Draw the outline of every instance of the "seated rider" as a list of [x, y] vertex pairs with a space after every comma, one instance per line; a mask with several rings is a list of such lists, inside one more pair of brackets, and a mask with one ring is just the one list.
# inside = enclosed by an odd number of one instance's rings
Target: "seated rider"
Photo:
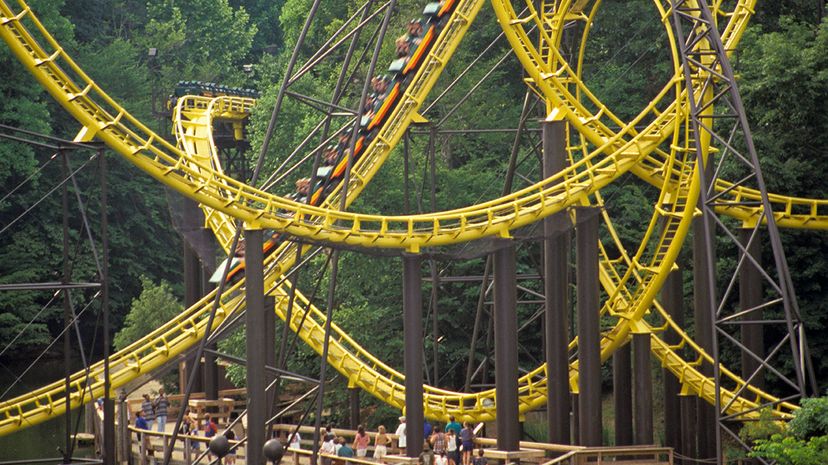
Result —
[[410, 52], [410, 47], [409, 38], [408, 34], [404, 34], [396, 39], [395, 44], [396, 50], [396, 54], [397, 58], [403, 58], [408, 56]]
[[304, 177], [297, 180], [295, 184], [296, 190], [294, 195], [294, 199], [298, 202], [305, 202], [310, 191], [310, 178]]
[[323, 166], [331, 166], [335, 164], [337, 160], [339, 153], [335, 145], [329, 145], [323, 152], [322, 159], [323, 157]]
[[373, 92], [379, 96], [381, 96], [385, 94], [387, 90], [389, 85], [389, 81], [387, 76], [373, 76], [371, 83]]

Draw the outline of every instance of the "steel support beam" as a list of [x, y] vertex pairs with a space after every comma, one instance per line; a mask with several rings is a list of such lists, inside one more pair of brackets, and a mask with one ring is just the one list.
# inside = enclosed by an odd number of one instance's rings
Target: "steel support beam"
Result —
[[[697, 398], [689, 394], [685, 394], [679, 396], [679, 401], [681, 412], [681, 434], [682, 436], [680, 453], [685, 456], [694, 459], [698, 456], [697, 442], [698, 438], [698, 425], [696, 416], [697, 410]], [[694, 460], [685, 460], [680, 463], [687, 465], [694, 465], [698, 462]]]
[[653, 394], [652, 375], [650, 359], [651, 337], [649, 333], [635, 333], [632, 337], [632, 349], [634, 361], [634, 404], [635, 408], [634, 423], [634, 442], [638, 445], [650, 445], [654, 443], [653, 426]]
[[103, 149], [98, 149], [99, 169], [101, 180], [101, 205], [100, 209], [102, 261], [101, 266], [101, 282], [102, 286], [101, 301], [101, 308], [103, 315], [104, 393], [104, 414], [102, 435], [103, 439], [103, 465], [115, 465], [116, 461], [115, 410], [111, 390], [110, 355], [111, 337], [109, 299], [109, 251], [108, 228], [108, 186], [107, 161]]
[[251, 465], [265, 465], [265, 460], [261, 452], [265, 441], [265, 425], [269, 409], [266, 403], [265, 351], [267, 334], [264, 299], [263, 264], [263, 237], [262, 230], [245, 229], [245, 249], [246, 279], [245, 296], [247, 303], [246, 317], [247, 381], [247, 409], [248, 415], [246, 464]]
[[576, 217], [577, 289], [579, 385], [579, 434], [580, 444], [586, 446], [602, 446], [601, 374], [599, 311], [600, 313], [598, 262], [598, 237], [600, 210], [593, 207], [575, 207]]
[[507, 451], [516, 451], [520, 449], [520, 428], [518, 404], [518, 339], [516, 304], [516, 268], [514, 244], [510, 239], [498, 241], [499, 248], [494, 252], [494, 296], [495, 366], [495, 393], [497, 412], [496, 424], [497, 428], [497, 449]]
[[357, 430], [360, 423], [360, 389], [356, 388], [348, 387], [349, 399], [349, 407], [350, 413], [349, 417], [350, 423], [350, 428], [353, 430]]
[[[664, 445], [673, 448], [681, 454], [685, 454], [682, 436], [680, 401], [679, 397], [681, 386], [677, 378], [667, 369], [662, 369], [663, 383], [664, 427]], [[673, 321], [680, 327], [684, 328], [683, 287], [682, 269], [678, 268], [672, 271], [666, 279], [661, 292], [661, 301]], [[675, 345], [679, 343], [679, 335], [674, 331], [669, 329], [664, 333], [663, 340], [670, 345]]]
[[404, 365], [405, 377], [406, 455], [413, 458], [418, 457], [422, 451], [424, 431], [423, 384], [423, 341], [421, 260], [420, 256], [411, 254], [404, 254], [402, 258], [403, 264], [403, 302], [404, 324]]
[[[713, 273], [708, 268], [708, 261], [703, 219], [699, 217], [693, 220], [693, 259], [694, 309], [695, 339], [698, 345], [709, 354], [713, 354], [713, 325], [712, 316], [715, 310], [711, 306], [711, 300], [708, 294], [715, 291], [708, 284], [708, 273]], [[716, 445], [717, 413], [714, 407], [702, 398], [697, 398], [696, 426], [697, 438], [697, 457], [701, 459], [711, 459], [717, 456]], [[703, 363], [699, 370], [707, 377], [713, 377], [713, 371], [709, 364]], [[710, 257], [710, 263], [715, 263], [715, 257]], [[709, 237], [714, 237], [712, 231]]]
[[[275, 298], [266, 294], [264, 301], [265, 342], [263, 348], [266, 367], [277, 367], [276, 343], [275, 339], [276, 331]], [[267, 415], [270, 417], [275, 405], [278, 401], [276, 398], [278, 391], [274, 385], [266, 394]], [[270, 386], [276, 378], [276, 373], [270, 370], [265, 370], [265, 386]], [[214, 354], [211, 354], [214, 360], [217, 360]]]
[[614, 420], [615, 432], [615, 445], [620, 446], [633, 445], [633, 417], [632, 394], [632, 380], [631, 375], [632, 371], [630, 345], [625, 345], [614, 352], [612, 356], [613, 380], [613, 399], [615, 414]]
[[[185, 308], [189, 308], [197, 302], [202, 295], [201, 280], [201, 268], [197, 253], [182, 235], [183, 274], [184, 284], [184, 300]], [[190, 358], [185, 362], [186, 372], [189, 375], [194, 370], [201, 371], [200, 375], [196, 379], [193, 389], [196, 392], [202, 391], [204, 383], [204, 373], [201, 367], [201, 361]], [[185, 200], [184, 208], [196, 208], [194, 203]], [[180, 387], [182, 393], [186, 388], [186, 380]]]
[[[545, 346], [547, 381], [547, 438], [550, 443], [571, 444], [570, 431], [570, 418], [571, 406], [570, 402], [568, 348], [569, 340], [569, 260], [571, 223], [567, 212], [561, 212], [544, 219], [544, 293], [546, 302], [545, 313]], [[545, 179], [563, 170], [566, 166], [566, 123], [562, 121], [543, 121], [543, 175]]]
[[[760, 364], [754, 356], [764, 359], [765, 355], [764, 346], [764, 326], [760, 324], [742, 324], [741, 328], [741, 341], [744, 346], [741, 357], [741, 363], [742, 377], [747, 380], [760, 368]], [[760, 306], [763, 302], [763, 291], [761, 270], [745, 259], [739, 273], [739, 285], [740, 307], [742, 311]], [[761, 266], [761, 231], [750, 228], [739, 228], [739, 240], [746, 247], [747, 253]], [[763, 310], [759, 309], [744, 315], [744, 320], [760, 321], [764, 320]], [[764, 373], [760, 372], [749, 383], [759, 389], [764, 389]], [[755, 230], [755, 234], [753, 241], [749, 241]], [[748, 351], [754, 355], [750, 355]]]

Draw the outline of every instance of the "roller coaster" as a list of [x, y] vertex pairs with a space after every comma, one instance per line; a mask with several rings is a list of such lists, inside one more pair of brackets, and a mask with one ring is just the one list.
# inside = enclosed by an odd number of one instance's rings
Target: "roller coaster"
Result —
[[[701, 67], [688, 74], [679, 50], [684, 44], [668, 21], [677, 6], [669, 1], [655, 0], [672, 53], [673, 75], [640, 113], [627, 122], [618, 117], [592, 93], [582, 77], [586, 41], [601, 2], [581, 0], [527, 1], [525, 10], [518, 14], [510, 0], [491, 0], [491, 6], [527, 76], [530, 89], [546, 103], [550, 119], [567, 121], [568, 164], [560, 173], [493, 200], [458, 209], [414, 215], [392, 216], [365, 214], [346, 210], [374, 177], [413, 122], [423, 120], [420, 109], [485, 2], [481, 0], [447, 0], [426, 6], [425, 27], [390, 73], [398, 72], [360, 115], [368, 115], [353, 155], [336, 145], [327, 170], [312, 172], [310, 187], [294, 196], [279, 196], [225, 175], [213, 135], [214, 119], [245, 122], [256, 102], [255, 95], [176, 95], [172, 109], [177, 145], [172, 145], [126, 111], [93, 82], [44, 27], [27, 3], [0, 0], [0, 37], [49, 94], [83, 126], [85, 140], [98, 139], [156, 180], [198, 202], [222, 249], [230, 255], [237, 219], [249, 227], [275, 230], [281, 235], [320, 243], [401, 250], [415, 254], [427, 248], [458, 244], [490, 237], [510, 238], [514, 231], [574, 206], [604, 205], [600, 190], [630, 172], [660, 191], [652, 217], [637, 249], [631, 251], [622, 243], [605, 208], [600, 213], [612, 245], [599, 244], [599, 279], [607, 297], [600, 310], [614, 325], [601, 333], [600, 355], [603, 362], [628, 342], [632, 333], [650, 334], [652, 353], [681, 383], [681, 392], [723, 406], [722, 413], [736, 420], [756, 419], [766, 405], [775, 419], [788, 420], [797, 405], [760, 389], [720, 364], [675, 321], [656, 298], [681, 251], [699, 207], [701, 188], [699, 155], [715, 154], [712, 138], [692, 131], [693, 107], [713, 113], [707, 79], [718, 69]], [[112, 390], [154, 371], [191, 350], [202, 339], [216, 294], [212, 292], [159, 328], [110, 357]], [[828, 201], [767, 193], [741, 183], [715, 179], [710, 191], [717, 199], [715, 212], [753, 226], [770, 221], [781, 228], [828, 230]], [[72, 376], [68, 393], [62, 380], [0, 403], [0, 436], [64, 414], [67, 395], [73, 408], [104, 395], [102, 362]], [[265, 287], [275, 299], [275, 313], [312, 349], [323, 354], [325, 313], [282, 278], [296, 262], [299, 249], [295, 242], [273, 241], [266, 255]], [[334, 323], [326, 360], [354, 386], [401, 410], [405, 404], [404, 375], [376, 358]], [[466, 393], [424, 386], [424, 410], [428, 418], [486, 421], [496, 418], [495, 390]], [[735, 50], [754, 10], [755, 0], [711, 3], [711, 14], [718, 24], [724, 50]], [[519, 381], [519, 409], [522, 414], [546, 405], [546, 364], [524, 374]], [[239, 275], [221, 295], [211, 332], [245, 309], [243, 275]], [[574, 23], [582, 29], [581, 46], [574, 62], [560, 52], [565, 28]], [[578, 360], [571, 356], [568, 379], [572, 390], [577, 392]], [[703, 55], [714, 48], [708, 40], [693, 42], [691, 51]], [[667, 342], [666, 332], [678, 335], [678, 342]], [[577, 339], [569, 347], [571, 355], [577, 351]], [[694, 1], [689, 11], [703, 11]], [[350, 176], [341, 176], [347, 164]]]

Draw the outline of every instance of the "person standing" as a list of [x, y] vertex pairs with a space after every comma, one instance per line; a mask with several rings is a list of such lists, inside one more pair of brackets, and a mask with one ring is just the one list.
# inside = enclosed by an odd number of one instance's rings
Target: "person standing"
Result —
[[455, 430], [453, 428], [447, 430], [446, 437], [446, 447], [449, 465], [458, 465], [460, 461], [459, 458], [458, 436], [455, 434]]
[[435, 458], [435, 465], [448, 465], [448, 458], [445, 451], [443, 451], [443, 452], [436, 455]]
[[419, 459], [420, 465], [434, 465], [434, 454], [432, 450], [428, 441], [426, 440], [423, 445], [423, 452], [419, 455]]
[[159, 388], [158, 395], [153, 402], [153, 405], [155, 413], [155, 418], [157, 422], [157, 432], [165, 432], [166, 421], [168, 413], [169, 402], [163, 388]]
[[[289, 444], [289, 449], [295, 451], [301, 450], [301, 438], [298, 431], [291, 433]], [[294, 451], [293, 455], [294, 461], [294, 465], [299, 465], [299, 453]]]
[[457, 422], [454, 415], [450, 415], [449, 418], [450, 421], [446, 424], [445, 429], [444, 431], [447, 433], [451, 430], [453, 430], [455, 435], [459, 435], [459, 434], [462, 429], [462, 428], [461, 424]]
[[367, 449], [370, 442], [370, 437], [367, 435], [363, 426], [359, 424], [356, 436], [355, 436], [353, 443], [353, 447], [356, 451], [356, 456], [359, 458], [365, 458], [367, 455]]
[[464, 427], [461, 431], [460, 437], [462, 442], [461, 446], [462, 454], [462, 465], [471, 465], [472, 456], [472, 452], [474, 447], [474, 441], [473, 443], [475, 437], [474, 432], [468, 422], [464, 422]]
[[380, 425], [378, 428], [378, 432], [375, 438], [375, 445], [374, 458], [381, 463], [385, 463], [384, 457], [387, 455], [387, 446], [391, 441], [387, 434], [384, 425]]
[[[143, 453], [145, 457], [151, 456], [152, 452], [148, 435], [141, 432], [138, 432], [137, 434], [140, 446], [140, 449]], [[147, 431], [151, 430], [149, 425], [144, 417], [143, 409], [136, 412], [135, 428], [140, 430]]]
[[406, 446], [406, 419], [404, 416], [400, 416], [399, 419], [400, 423], [398, 427], [395, 432], [395, 434], [398, 438], [397, 442], [397, 446], [399, 450], [399, 454], [401, 455], [405, 454]]
[[[217, 426], [215, 422], [214, 423], [210, 414], [205, 414], [205, 423], [203, 429], [205, 438], [212, 438], [217, 434], [218, 430]], [[209, 446], [208, 448], [208, 459], [212, 461], [212, 456], [209, 452]]]
[[488, 465], [488, 461], [487, 460], [484, 456], [484, 451], [482, 448], [478, 450], [478, 457], [474, 458], [473, 465]]
[[324, 441], [319, 449], [319, 453], [322, 454], [321, 459], [322, 465], [331, 465], [332, 460], [331, 456], [335, 454], [335, 436], [332, 434], [326, 434]]
[[153, 405], [149, 395], [145, 393], [143, 395], [143, 399], [141, 406], [141, 410], [143, 414], [144, 419], [147, 424], [147, 429], [151, 431], [152, 429], [153, 420], [155, 419], [155, 413]]
[[435, 426], [434, 431], [430, 439], [434, 452], [435, 456], [439, 456], [446, 451], [447, 446], [446, 443], [446, 436], [444, 432], [440, 429], [439, 424]]

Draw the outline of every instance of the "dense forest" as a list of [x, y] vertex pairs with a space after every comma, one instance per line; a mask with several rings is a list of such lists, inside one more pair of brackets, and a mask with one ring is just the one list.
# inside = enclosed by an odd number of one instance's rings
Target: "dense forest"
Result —
[[[48, 28], [97, 83], [138, 118], [169, 136], [169, 122], [158, 112], [178, 80], [197, 80], [255, 89], [263, 93], [249, 125], [251, 163], [257, 158], [283, 73], [312, 0], [30, 0], [31, 5]], [[733, 61], [770, 192], [828, 199], [828, 187], [822, 174], [828, 172], [828, 21], [822, 20], [822, 2], [815, 0], [762, 1]], [[117, 156], [109, 156], [111, 294], [114, 329], [164, 321], [183, 302], [181, 236], [173, 229], [168, 201], [173, 194]], [[406, 167], [398, 148], [355, 205], [355, 211], [390, 214], [449, 209], [500, 196], [514, 135], [494, 132], [448, 134], [429, 140], [427, 126], [412, 133], [410, 166]], [[62, 178], [60, 162], [49, 162], [49, 152], [19, 143], [0, 142], [0, 182], [4, 191], [0, 206], [0, 283], [57, 281], [62, 269], [61, 197], [58, 191], [46, 196]], [[652, 5], [645, 0], [604, 2], [590, 39], [585, 74], [593, 92], [625, 119], [636, 114], [671, 73], [663, 28]], [[441, 78], [442, 87], [465, 72], [465, 77], [432, 107], [431, 121], [445, 120], [441, 129], [516, 128], [526, 91], [521, 67], [503, 39], [480, 55], [502, 30], [486, 5]], [[402, 368], [401, 265], [398, 258], [346, 251], [341, 254], [334, 320], [360, 343], [394, 368]], [[783, 230], [784, 241], [821, 388], [828, 387], [828, 242], [823, 232]], [[429, 308], [438, 308], [439, 335], [426, 323], [426, 360], [433, 369], [428, 381], [442, 387], [463, 389], [469, 342], [479, 288], [468, 283], [444, 282]], [[0, 47], [0, 123], [72, 139], [79, 125], [47, 96], [5, 47]], [[5, 292], [0, 299], [0, 341], [14, 341], [4, 349], [0, 364], [33, 357], [55, 338], [63, 326], [63, 309], [43, 292]], [[74, 281], [95, 281], [97, 271], [75, 195], [81, 196], [92, 234], [97, 236], [99, 183], [96, 163], [85, 165], [90, 153], [78, 152], [69, 156], [71, 168], [78, 169], [78, 188], [70, 188], [71, 261]], [[652, 188], [630, 176], [602, 191], [623, 240], [634, 246], [649, 218], [655, 194]], [[271, 173], [312, 128], [318, 115], [296, 100], [287, 100], [265, 159], [264, 172]], [[361, 6], [361, 1], [324, 1], [308, 34], [302, 59], [306, 59]], [[486, 256], [472, 246], [450, 251], [459, 260], [436, 259], [423, 270], [445, 276], [482, 275]], [[331, 95], [341, 65], [336, 58], [323, 62], [296, 85], [295, 92], [319, 96]], [[319, 287], [318, 302], [323, 305], [328, 276], [316, 279], [326, 260], [321, 254], [299, 278], [300, 289]], [[422, 10], [423, 0], [399, 0], [389, 30], [398, 31]], [[519, 273], [535, 274], [540, 266], [536, 244], [528, 243], [520, 249]], [[292, 370], [318, 372], [319, 357], [302, 347], [290, 362]], [[511, 189], [516, 189], [539, 177], [539, 163], [529, 160]], [[354, 82], [342, 102], [355, 107], [366, 65], [356, 67]], [[541, 347], [539, 319], [520, 336], [524, 348]], [[378, 58], [382, 68], [393, 60], [393, 31]], [[239, 332], [222, 344], [227, 351], [244, 351]], [[93, 317], [81, 319], [82, 330], [92, 339], [98, 321]], [[532, 368], [539, 354], [523, 349], [521, 362]], [[291, 177], [273, 190], [284, 195], [294, 190]], [[430, 144], [436, 144], [433, 180], [427, 153]], [[366, 33], [359, 44], [368, 50], [372, 34]], [[24, 187], [9, 196], [5, 193], [30, 178]], [[130, 330], [135, 337], [145, 333], [151, 326]], [[534, 310], [521, 307], [521, 318], [528, 319]], [[377, 405], [377, 418], [391, 415]], [[126, 317], [136, 307], [144, 317]], [[539, 106], [533, 112], [534, 121], [543, 116]], [[437, 353], [432, 351], [434, 337], [440, 339]]]

